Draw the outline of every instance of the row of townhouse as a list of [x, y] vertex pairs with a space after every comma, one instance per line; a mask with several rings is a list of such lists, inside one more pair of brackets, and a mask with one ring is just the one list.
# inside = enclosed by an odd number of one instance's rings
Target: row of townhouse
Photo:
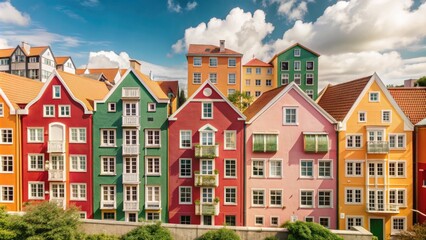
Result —
[[315, 100], [318, 96], [318, 60], [319, 54], [302, 45], [297, 43], [274, 55], [268, 63], [262, 61], [254, 57], [244, 65], [242, 61], [243, 54], [227, 48], [225, 48], [225, 41], [220, 39], [220, 45], [190, 44], [188, 50], [187, 57], [188, 79], [187, 83], [188, 87], [188, 96], [190, 96], [199, 88], [201, 84], [208, 80], [212, 83], [226, 96], [239, 91], [257, 99], [263, 92], [294, 82], [309, 96]]
[[[206, 80], [179, 109], [170, 108], [174, 103], [172, 87], [166, 87], [131, 68], [109, 91], [105, 83], [61, 72], [57, 72], [44, 84], [0, 72], [0, 125], [1, 143], [0, 202], [11, 211], [21, 211], [23, 202], [49, 200], [65, 208], [73, 204], [81, 207], [81, 217], [130, 221], [142, 219], [184, 224], [268, 226], [277, 226], [288, 220], [314, 221], [330, 228], [348, 229], [356, 225], [366, 227], [382, 240], [402, 230], [409, 229], [413, 223], [413, 210], [425, 211], [424, 203], [418, 200], [425, 193], [425, 152], [421, 145], [425, 140], [425, 109], [410, 107], [426, 99], [426, 88], [387, 90], [376, 74], [363, 78], [324, 88], [316, 103], [294, 82], [263, 93], [244, 113], [240, 112], [212, 82]], [[420, 92], [415, 96], [410, 91]]]

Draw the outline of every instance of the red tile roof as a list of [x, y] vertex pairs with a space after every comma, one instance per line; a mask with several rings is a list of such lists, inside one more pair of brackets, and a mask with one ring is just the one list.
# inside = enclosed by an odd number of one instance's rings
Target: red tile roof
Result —
[[243, 65], [243, 67], [272, 67], [272, 65], [268, 63], [266, 63], [256, 58], [251, 59], [250, 61]]
[[414, 124], [416, 124], [422, 120], [426, 118], [426, 87], [416, 87], [412, 88], [404, 87], [397, 88], [390, 88], [388, 89], [392, 96], [405, 114], [410, 120]]
[[334, 118], [338, 121], [342, 121], [346, 116], [353, 105], [369, 81], [372, 76], [366, 77], [339, 84], [335, 85], [328, 85], [319, 98], [318, 104]]
[[189, 47], [187, 56], [188, 55], [238, 55], [242, 56], [242, 54], [232, 50], [225, 48], [225, 50], [224, 52], [220, 52], [220, 48], [219, 47], [214, 45], [194, 44], [190, 44]]
[[243, 113], [246, 117], [246, 121], [248, 122], [249, 121], [260, 111], [274, 98], [288, 85], [286, 84], [274, 89], [265, 92], [252, 103]]

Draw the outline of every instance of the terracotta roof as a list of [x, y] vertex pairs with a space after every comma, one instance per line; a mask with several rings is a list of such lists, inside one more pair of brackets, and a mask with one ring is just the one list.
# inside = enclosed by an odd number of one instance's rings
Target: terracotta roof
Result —
[[43, 83], [41, 82], [11, 74], [0, 72], [0, 87], [6, 95], [9, 100], [15, 109], [19, 109], [19, 104], [25, 105], [35, 98], [41, 90]]
[[109, 91], [105, 83], [91, 79], [72, 74], [60, 71], [57, 71], [60, 76], [64, 81], [75, 97], [77, 98], [85, 104], [88, 110], [92, 111], [94, 108], [94, 100], [100, 100], [104, 98], [104, 97]]
[[388, 89], [394, 99], [405, 114], [410, 120], [414, 124], [416, 124], [422, 120], [426, 118], [426, 87], [414, 87], [412, 88], [400, 87], [398, 88], [390, 88]]
[[159, 85], [163, 92], [164, 92], [167, 96], [170, 91], [175, 95], [173, 96], [177, 97], [178, 95], [178, 81], [169, 81], [165, 80], [167, 81], [156, 81]]
[[56, 64], [58, 65], [62, 65], [71, 57], [67, 56], [61, 56], [59, 57], [55, 57]]
[[138, 77], [142, 80], [156, 97], [161, 100], [169, 100], [169, 99], [166, 93], [164, 93], [158, 82], [156, 82], [152, 80], [146, 75], [139, 71], [134, 69], [134, 71]]
[[325, 90], [319, 98], [318, 104], [333, 117], [338, 121], [342, 121], [345, 117], [371, 78], [372, 76], [366, 77], [339, 84], [335, 85], [328, 85]]
[[274, 55], [270, 61], [268, 62], [270, 63], [279, 55], [280, 55], [285, 52], [296, 46], [298, 46], [306, 50], [319, 57], [321, 55], [317, 53], [310, 49], [299, 43], [296, 43], [292, 45], [280, 52]]
[[109, 82], [114, 84], [115, 82], [115, 76], [119, 73], [119, 68], [103, 68], [95, 69], [89, 68], [89, 74], [98, 74], [102, 73], [107, 79]]
[[212, 45], [194, 44], [190, 44], [189, 47], [188, 51], [188, 55], [241, 55], [242, 57], [242, 54], [232, 50], [225, 48], [225, 50], [224, 52], [220, 52], [220, 48], [218, 46]]
[[279, 87], [265, 92], [252, 103], [243, 113], [246, 117], [246, 121], [248, 122], [249, 121], [260, 111], [276, 96], [288, 85], [286, 84]]
[[75, 72], [76, 75], [80, 75], [85, 74], [83, 73], [87, 70], [85, 69], [76, 69]]
[[120, 69], [120, 73], [122, 77], [125, 73], [126, 73], [128, 69]]
[[272, 67], [272, 65], [268, 63], [266, 63], [256, 58], [251, 59], [250, 61], [243, 65], [243, 67]]
[[6, 49], [0, 49], [0, 58], [6, 57], [10, 57], [14, 51], [16, 49], [14, 48], [10, 48]]
[[32, 47], [31, 46], [30, 51], [28, 54], [25, 50], [25, 48], [21, 47], [21, 49], [23, 49], [26, 53], [27, 56], [38, 56], [42, 54], [45, 50], [49, 48], [49, 46], [40, 46], [38, 47]]

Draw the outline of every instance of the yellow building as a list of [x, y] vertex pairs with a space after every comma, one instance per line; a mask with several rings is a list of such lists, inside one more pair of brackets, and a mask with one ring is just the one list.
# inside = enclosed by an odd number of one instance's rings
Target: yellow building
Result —
[[338, 143], [338, 188], [339, 193], [337, 206], [339, 215], [338, 225], [340, 229], [350, 229], [351, 226], [358, 225], [370, 230], [379, 239], [389, 239], [395, 234], [403, 230], [410, 229], [412, 225], [413, 189], [413, 166], [412, 162], [413, 146], [412, 140], [413, 128], [412, 124], [396, 103], [378, 76], [374, 75], [332, 86], [327, 86], [321, 93], [317, 101], [321, 106], [339, 122]]
[[258, 97], [263, 93], [277, 87], [277, 81], [273, 81], [273, 65], [264, 62], [256, 58], [254, 58], [248, 62], [243, 66], [242, 79], [242, 92], [254, 97], [255, 100]]
[[21, 139], [20, 141], [21, 131], [20, 118], [17, 113], [19, 109], [33, 99], [39, 92], [43, 84], [40, 82], [6, 73], [0, 72], [0, 206], [6, 206], [6, 210], [11, 211], [21, 211], [22, 207], [21, 195], [21, 168], [22, 164], [21, 155]]

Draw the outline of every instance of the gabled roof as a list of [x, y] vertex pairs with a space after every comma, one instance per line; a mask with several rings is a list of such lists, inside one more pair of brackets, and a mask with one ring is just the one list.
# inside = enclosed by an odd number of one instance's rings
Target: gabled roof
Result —
[[250, 61], [243, 65], [243, 67], [272, 67], [272, 65], [268, 63], [266, 63], [256, 58], [251, 59]]
[[[89, 74], [101, 74], [101, 73], [106, 77], [109, 82], [114, 84], [115, 78], [117, 75], [118, 73], [121, 77], [121, 72], [119, 68], [88, 68]], [[85, 74], [83, 73], [87, 70], [85, 69], [76, 69], [76, 74], [78, 75]]]
[[270, 63], [277, 57], [283, 53], [291, 49], [296, 46], [298, 46], [306, 50], [319, 57], [321, 55], [317, 53], [310, 49], [299, 43], [296, 43], [292, 45], [280, 52], [274, 55], [269, 62]]
[[7, 49], [0, 49], [0, 58], [9, 57], [11, 56], [15, 49], [16, 48], [9, 48]]
[[242, 56], [243, 54], [237, 52], [227, 48], [226, 47], [224, 52], [220, 52], [220, 47], [214, 45], [196, 44], [190, 44], [189, 47], [188, 51], [187, 56], [194, 55], [198, 56], [205, 55], [237, 55]]
[[176, 98], [178, 95], [178, 81], [169, 81], [165, 80], [167, 81], [156, 81], [159, 85], [163, 92], [164, 92], [167, 96], [169, 92], [172, 92]]
[[59, 57], [55, 57], [56, 64], [58, 65], [62, 65], [66, 63], [69, 58], [72, 62], [73, 64], [74, 66], [74, 64], [71, 57], [69, 56], [57, 56]]
[[335, 124], [336, 120], [323, 109], [313, 100], [309, 97], [293, 82], [279, 87], [265, 92], [253, 103], [244, 111], [244, 114], [247, 118], [247, 123], [250, 124], [280, 99], [287, 93], [292, 89], [293, 89], [303, 98], [314, 108], [326, 118], [330, 123]]
[[14, 114], [16, 110], [20, 108], [19, 105], [22, 104], [26, 105], [33, 99], [35, 98], [40, 91], [43, 85], [43, 82], [36, 81], [26, 78], [11, 74], [0, 72], [0, 92], [3, 92], [6, 96], [8, 102], [9, 100], [11, 110], [11, 114]]
[[125, 73], [126, 73], [128, 69], [120, 69], [120, 73], [122, 77]]
[[80, 75], [85, 74], [86, 69], [76, 69], [75, 72], [76, 75]]
[[51, 47], [48, 46], [40, 46], [36, 47], [31, 47], [29, 52], [30, 53], [26, 52], [25, 48], [21, 47], [21, 48], [25, 53], [28, 56], [38, 56], [44, 53], [44, 51], [45, 51]]
[[426, 87], [415, 87], [411, 88], [403, 87], [396, 88], [390, 88], [388, 89], [391, 94], [402, 110], [407, 116], [413, 124], [417, 124], [422, 120], [426, 118]]
[[340, 84], [334, 85], [328, 85], [322, 93], [317, 100], [318, 104], [338, 121], [343, 121], [347, 114], [354, 104], [372, 77], [373, 76], [368, 76]]

